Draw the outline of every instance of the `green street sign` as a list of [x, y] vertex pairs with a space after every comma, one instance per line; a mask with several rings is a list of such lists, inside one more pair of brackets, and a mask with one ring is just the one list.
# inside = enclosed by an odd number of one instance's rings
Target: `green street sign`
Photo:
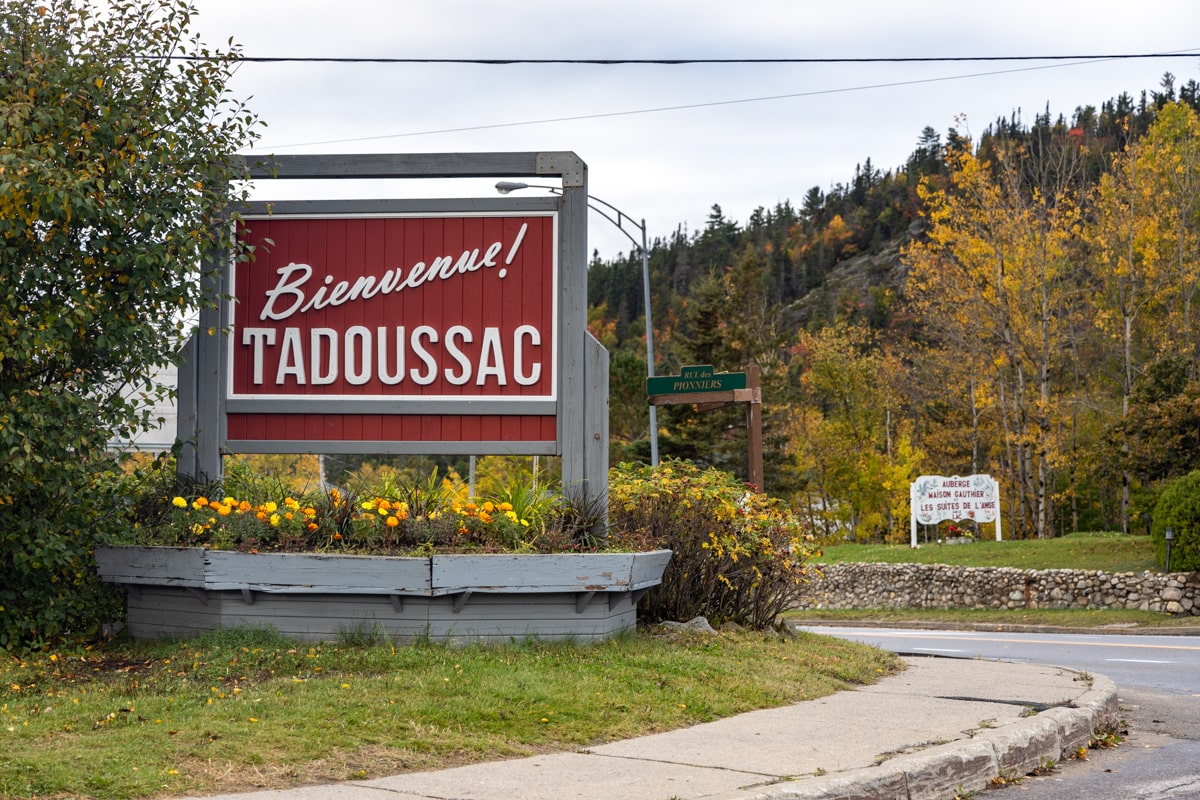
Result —
[[711, 365], [683, 366], [680, 375], [651, 377], [647, 379], [647, 392], [648, 396], [705, 392], [733, 391], [746, 388], [746, 373], [715, 373]]

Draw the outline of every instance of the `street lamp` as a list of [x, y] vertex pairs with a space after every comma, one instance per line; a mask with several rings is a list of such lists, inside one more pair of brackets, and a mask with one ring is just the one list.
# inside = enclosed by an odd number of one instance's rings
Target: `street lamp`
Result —
[[[647, 230], [644, 218], [638, 223], [615, 206], [593, 195], [588, 195], [588, 207], [609, 221], [641, 251], [644, 295], [647, 363], [648, 377], [654, 377], [654, 357], [647, 238]], [[531, 184], [520, 182], [500, 181], [494, 186], [499, 193], [506, 194], [528, 188], [540, 188], [556, 193], [561, 193], [561, 188], [548, 185]], [[649, 414], [651, 462], [655, 467], [659, 464], [656, 405], [649, 405]], [[625, 221], [641, 233], [640, 244], [624, 226]], [[592, 203], [599, 203], [602, 208]]]
[[1166, 546], [1165, 567], [1165, 573], [1169, 575], [1170, 573], [1171, 551], [1174, 534], [1172, 527], [1167, 527], [1164, 533]]

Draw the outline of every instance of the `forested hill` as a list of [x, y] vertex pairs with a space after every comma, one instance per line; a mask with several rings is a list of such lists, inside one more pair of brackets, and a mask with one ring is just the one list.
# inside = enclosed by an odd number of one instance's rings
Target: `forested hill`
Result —
[[[1028, 414], [1004, 389], [1009, 371], [1044, 394], [1029, 401], [1047, 408], [1070, 365], [1063, 363], [1020, 366], [1016, 360], [952, 375], [935, 355], [961, 343], [934, 312], [947, 313], [936, 298], [909, 285], [913, 262], [958, 264], [954, 243], [963, 243], [971, 223], [954, 204], [976, 191], [1031, 215], [1031, 230], [1070, 207], [1076, 228], [1056, 245], [1072, 252], [1048, 257], [1076, 264], [1075, 274], [1055, 273], [1054, 285], [1073, 282], [1076, 301], [1062, 301], [1042, 322], [1065, 325], [1067, 315], [1110, 313], [1097, 307], [1084, 310], [1077, 296], [1094, 288], [1107, 248], [1083, 227], [1099, 213], [1101, 187], [1151, 134], [1166, 109], [1200, 110], [1200, 84], [1191, 79], [1179, 87], [1169, 73], [1157, 89], [1080, 107], [1068, 114], [1047, 108], [1029, 120], [1017, 112], [995, 119], [975, 141], [928, 127], [917, 134], [914, 151], [903, 165], [883, 169], [866, 157], [845, 183], [796, 191], [799, 200], [756, 209], [746, 221], [730, 220], [715, 203], [702, 230], [689, 232], [683, 226], [651, 246], [650, 263], [657, 374], [675, 373], [682, 365], [704, 363], [735, 371], [754, 361], [762, 368], [770, 413], [767, 490], [804, 502], [846, 508], [854, 502], [831, 493], [833, 472], [864, 468], [815, 463], [803, 442], [838, 432], [829, 422], [854, 402], [833, 388], [816, 389], [821, 357], [850, 359], [841, 372], [875, 370], [857, 385], [879, 382], [894, 399], [880, 431], [865, 432], [874, 421], [847, 422], [884, 461], [877, 469], [1009, 473], [1019, 499], [1017, 529], [1043, 534], [1070, 526], [1070, 515], [1090, 514], [1109, 522], [1118, 519], [1110, 500], [1082, 510], [1079, 488], [1061, 485], [1060, 453], [1023, 453], [1014, 438], [1014, 414]], [[613, 455], [615, 459], [645, 457], [647, 424], [639, 381], [646, 375], [641, 261], [635, 252], [623, 261], [594, 260], [589, 271], [589, 328], [612, 351]], [[737, 469], [742, 457], [736, 413], [702, 415], [676, 408], [660, 416], [662, 451]], [[1073, 315], [1065, 347], [1093, 347], [1091, 369], [1116, 373], [1121, 343]], [[884, 533], [896, 522], [897, 504], [878, 498], [847, 513], [839, 524]], [[1120, 406], [1132, 393], [1131, 379], [1097, 386], [1076, 375], [1073, 391], [1088, 393], [1090, 408]], [[1035, 323], [1012, 320], [978, 329], [982, 347], [1037, 348], [1033, 342], [1014, 345], [1012, 326]], [[1158, 360], [1148, 335], [1134, 347], [1146, 350], [1125, 373], [1139, 376]], [[1200, 227], [1200, 210], [1193, 202], [1182, 217], [1184, 249]], [[957, 397], [936, 397], [927, 380], [971, 381], [956, 387]], [[1108, 411], [1092, 422], [1091, 437], [1114, 435]], [[1047, 438], [1066, 435], [1062, 418], [1042, 418]], [[901, 439], [912, 452], [905, 466], [894, 461]], [[996, 298], [978, 286], [981, 314]], [[986, 185], [971, 187], [972, 170], [983, 170]], [[1137, 493], [1138, 481], [1124, 475], [1122, 491]], [[1160, 136], [1191, 141], [1186, 130]], [[1025, 368], [1043, 370], [1035, 382]], [[939, 375], [920, 374], [938, 364]]]
[[[670, 237], [655, 239], [650, 247], [654, 320], [666, 320], [675, 305], [689, 298], [697, 281], [711, 273], [725, 271], [752, 249], [768, 269], [769, 293], [785, 308], [796, 308], [804, 324], [826, 325], [834, 314], [859, 315], [876, 325], [887, 324], [889, 308], [878, 309], [870, 290], [857, 297], [841, 296], [840, 285], [886, 291], [900, 288], [889, 282], [900, 246], [919, 229], [920, 203], [915, 189], [922, 177], [947, 175], [945, 153], [964, 145], [955, 128], [942, 135], [930, 126], [920, 132], [913, 152], [903, 166], [882, 170], [867, 157], [847, 180], [824, 190], [815, 186], [799, 192], [799, 206], [786, 202], [756, 209], [744, 224], [725, 218], [717, 197], [703, 230], [689, 233], [682, 224]], [[1144, 91], [1138, 100], [1124, 93], [1101, 104], [1099, 112], [1093, 105], [1077, 107], [1070, 117], [1047, 109], [1027, 124], [1016, 111], [989, 124], [974, 146], [984, 159], [1001, 147], [1020, 146], [1035, 148], [1065, 136], [1087, 149], [1088, 169], [1093, 180], [1106, 168], [1112, 154], [1145, 133], [1161, 105], [1176, 99], [1200, 110], [1200, 85], [1193, 79], [1177, 90]], [[637, 252], [624, 261], [593, 261], [589, 271], [589, 303], [596, 311], [593, 318], [613, 327], [617, 349], [644, 347], [642, 276]], [[870, 283], [838, 274], [846, 272], [870, 274]], [[659, 353], [657, 357], [671, 366], [669, 353]]]

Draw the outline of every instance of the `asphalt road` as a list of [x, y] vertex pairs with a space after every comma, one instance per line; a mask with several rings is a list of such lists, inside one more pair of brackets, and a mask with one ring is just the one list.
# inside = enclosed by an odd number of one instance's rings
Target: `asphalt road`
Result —
[[1103, 634], [1068, 634], [941, 631], [836, 627], [811, 627], [811, 631], [859, 641], [904, 654], [997, 659], [1058, 665], [1104, 674], [1117, 684], [1127, 738], [1118, 748], [1091, 749], [1086, 761], [1068, 761], [1047, 775], [1026, 777], [993, 796], [1000, 800], [1006, 796], [1028, 800], [1200, 800], [1200, 637]]
[[916, 655], [938, 655], [965, 658], [979, 657], [1064, 666], [1104, 674], [1120, 686], [1131, 686], [1200, 698], [1200, 637], [1164, 635], [1077, 634], [973, 631], [937, 631], [882, 628], [814, 627], [811, 631], [864, 642], [892, 651]]

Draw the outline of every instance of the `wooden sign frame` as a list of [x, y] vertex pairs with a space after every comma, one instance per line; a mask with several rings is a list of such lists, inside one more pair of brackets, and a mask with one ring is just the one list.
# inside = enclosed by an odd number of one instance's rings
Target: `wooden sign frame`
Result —
[[[759, 367], [753, 364], [747, 367], [745, 374], [745, 388], [657, 394], [648, 395], [651, 406], [694, 405], [698, 411], [704, 412], [736, 404], [746, 406], [747, 433], [748, 481], [759, 493], [764, 491], [763, 475], [762, 404]], [[684, 375], [678, 376], [656, 376], [657, 384], [648, 384], [648, 388], [669, 385], [673, 377], [683, 381]], [[697, 367], [685, 367], [684, 372], [701, 369]], [[738, 373], [718, 373], [730, 378]], [[739, 379], [729, 383], [742, 383]]]

